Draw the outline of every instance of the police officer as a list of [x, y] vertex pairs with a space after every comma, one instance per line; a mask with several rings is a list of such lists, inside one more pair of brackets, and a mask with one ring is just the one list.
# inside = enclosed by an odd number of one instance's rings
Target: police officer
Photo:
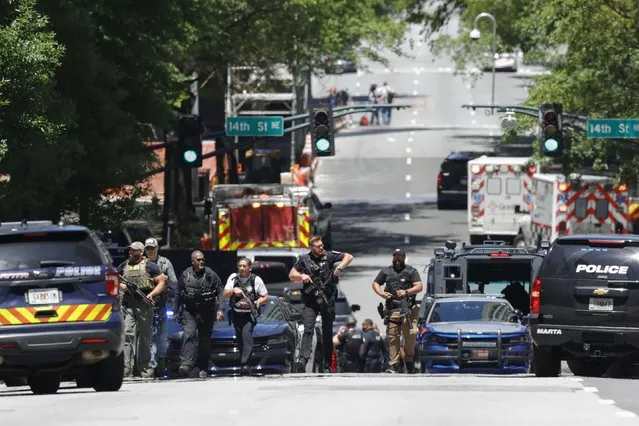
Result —
[[156, 301], [156, 305], [153, 314], [153, 335], [151, 349], [151, 358], [149, 367], [155, 370], [156, 376], [163, 377], [165, 370], [165, 358], [168, 347], [167, 303], [170, 296], [173, 296], [177, 287], [177, 278], [171, 261], [167, 258], [158, 254], [159, 245], [157, 239], [153, 238], [148, 238], [145, 242], [145, 253], [147, 258], [158, 265], [161, 272], [167, 277], [165, 290], [160, 295]]
[[208, 371], [210, 355], [210, 337], [213, 329], [214, 315], [219, 322], [223, 317], [223, 285], [218, 275], [210, 268], [205, 266], [204, 254], [196, 249], [191, 256], [192, 266], [188, 268], [182, 273], [178, 283], [176, 295], [173, 306], [177, 321], [181, 322], [184, 333], [180, 359], [179, 376], [188, 377], [197, 363], [200, 370], [199, 377], [204, 378], [208, 376]]
[[142, 242], [136, 241], [129, 246], [129, 259], [118, 266], [118, 270], [124, 279], [119, 286], [126, 291], [122, 301], [122, 307], [124, 314], [125, 339], [124, 346], [124, 375], [128, 377], [132, 376], [136, 365], [141, 377], [146, 378], [154, 378], [154, 369], [150, 366], [153, 325], [153, 306], [147, 302], [127, 285], [126, 280], [137, 286], [152, 301], [164, 291], [166, 276], [162, 274], [156, 263], [143, 257], [144, 246]]
[[[301, 255], [289, 274], [289, 278], [294, 282], [303, 281], [302, 301], [304, 305], [302, 314], [304, 329], [299, 359], [296, 366], [296, 372], [305, 372], [306, 366], [311, 353], [311, 346], [317, 315], [321, 315], [322, 323], [322, 347], [323, 369], [330, 369], [330, 363], [333, 346], [332, 342], [333, 332], [333, 322], [335, 318], [335, 301], [337, 294], [337, 289], [335, 285], [335, 279], [351, 262], [353, 258], [352, 254], [335, 251], [325, 251], [321, 236], [314, 236], [309, 239], [309, 244], [311, 249], [309, 253]], [[323, 300], [316, 291], [306, 292], [314, 286], [322, 288], [327, 301]], [[341, 263], [333, 271], [333, 265], [337, 262]]]
[[246, 297], [252, 300], [259, 313], [259, 307], [267, 302], [269, 296], [265, 285], [262, 279], [251, 272], [251, 266], [252, 262], [246, 257], [241, 257], [238, 261], [238, 272], [230, 275], [224, 289], [224, 297], [230, 297], [230, 306], [229, 315], [234, 326], [241, 356], [240, 363], [240, 375], [250, 375], [250, 369], [249, 362], [253, 352], [254, 339], [253, 338], [253, 331], [254, 327], [257, 322], [257, 318], [253, 319], [251, 315], [251, 311], [248, 304], [244, 299]]
[[341, 371], [345, 372], [356, 373], [363, 372], [364, 364], [360, 354], [363, 343], [363, 331], [356, 327], [356, 320], [349, 320], [346, 327], [341, 327], [337, 334], [333, 338], [334, 345], [337, 352], [341, 352], [340, 363]]
[[363, 338], [363, 343], [361, 347], [360, 357], [364, 362], [364, 366], [363, 371], [366, 373], [381, 373], [383, 361], [386, 355], [386, 348], [383, 340], [371, 319], [366, 319], [362, 322]]
[[[387, 335], [389, 341], [390, 361], [388, 372], [396, 373], [400, 372], [400, 339], [403, 331], [405, 339], [404, 346], [406, 370], [411, 375], [414, 371], [414, 356], [417, 333], [417, 321], [419, 309], [415, 301], [415, 295], [422, 291], [423, 287], [420, 276], [417, 270], [411, 266], [405, 264], [406, 253], [398, 248], [393, 254], [393, 262], [391, 266], [382, 268], [372, 284], [373, 290], [381, 297], [386, 300], [386, 309], [388, 314]], [[407, 298], [410, 309], [410, 315], [401, 315], [400, 298]], [[381, 290], [381, 285], [385, 285], [384, 291]]]

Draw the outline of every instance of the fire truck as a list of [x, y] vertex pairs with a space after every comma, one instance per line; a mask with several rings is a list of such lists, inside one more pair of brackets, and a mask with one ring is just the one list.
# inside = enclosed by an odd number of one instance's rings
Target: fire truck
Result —
[[484, 156], [468, 161], [468, 219], [470, 239], [470, 244], [480, 244], [485, 240], [501, 240], [517, 246], [523, 245], [523, 229], [529, 228], [530, 213], [533, 207], [533, 201], [531, 189], [531, 180], [533, 175], [537, 170], [537, 166], [531, 162], [530, 157], [490, 157]]
[[279, 184], [224, 184], [215, 186], [211, 192], [213, 248], [218, 250], [229, 251], [263, 248], [309, 248], [310, 226], [309, 208], [301, 204], [289, 187]]
[[599, 176], [583, 175], [570, 175], [567, 180], [562, 174], [534, 174], [532, 181], [534, 196], [534, 209], [531, 215], [531, 235], [527, 242], [531, 245], [538, 245], [543, 240], [554, 241], [558, 236], [572, 234], [593, 234], [628, 233], [629, 221], [628, 217], [629, 207], [629, 193], [626, 185], [614, 185], [612, 178]]

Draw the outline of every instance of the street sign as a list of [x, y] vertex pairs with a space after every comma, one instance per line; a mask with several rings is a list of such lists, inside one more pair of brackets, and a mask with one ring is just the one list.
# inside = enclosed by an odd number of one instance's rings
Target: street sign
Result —
[[246, 136], [264, 137], [269, 136], [283, 136], [284, 132], [284, 128], [283, 117], [271, 117], [242, 116], [238, 117], [226, 117], [226, 136], [237, 136], [241, 137]]
[[587, 124], [587, 138], [639, 138], [639, 119], [588, 119]]

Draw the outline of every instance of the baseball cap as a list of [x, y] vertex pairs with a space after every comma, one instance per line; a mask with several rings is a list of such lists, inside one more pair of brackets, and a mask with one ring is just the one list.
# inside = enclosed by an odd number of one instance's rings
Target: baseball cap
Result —
[[147, 238], [145, 242], [145, 247], [149, 247], [156, 248], [159, 246], [158, 241], [154, 238]]
[[132, 243], [131, 244], [129, 247], [130, 249], [139, 250], [144, 250], [144, 246], [142, 242], [138, 241], [136, 241]]
[[393, 252], [393, 256], [398, 255], [404, 257], [406, 257], [406, 253], [402, 250], [401, 249], [397, 249]]

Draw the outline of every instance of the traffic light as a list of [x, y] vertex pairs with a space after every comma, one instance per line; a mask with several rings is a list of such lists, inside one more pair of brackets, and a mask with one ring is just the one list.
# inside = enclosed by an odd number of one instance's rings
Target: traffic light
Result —
[[310, 127], [312, 146], [315, 155], [319, 157], [335, 155], [335, 149], [333, 123], [332, 111], [330, 107], [319, 107], [312, 109], [310, 116]]
[[540, 105], [539, 110], [540, 125], [541, 147], [543, 155], [550, 157], [559, 157], [563, 155], [564, 147], [564, 138], [562, 124], [562, 104], [552, 103]]
[[184, 115], [179, 118], [178, 127], [178, 161], [182, 167], [198, 167], [202, 166], [202, 150], [201, 127], [200, 117], [195, 115]]

